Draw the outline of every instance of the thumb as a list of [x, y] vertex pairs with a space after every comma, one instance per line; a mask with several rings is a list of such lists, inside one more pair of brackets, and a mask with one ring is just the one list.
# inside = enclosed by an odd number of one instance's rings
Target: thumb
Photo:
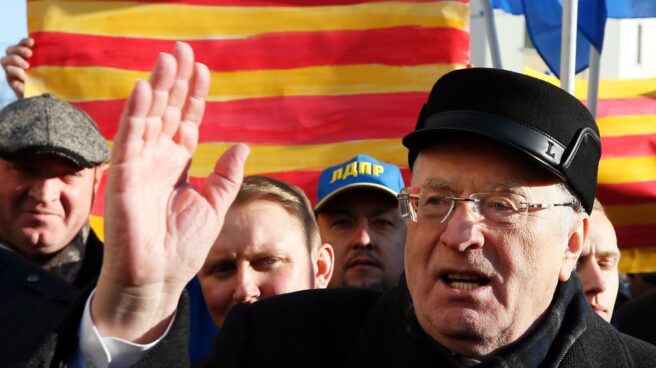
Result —
[[244, 144], [237, 144], [229, 149], [217, 160], [214, 170], [205, 181], [203, 188], [203, 195], [213, 207], [219, 217], [219, 221], [222, 221], [228, 209], [236, 197], [243, 180], [245, 161], [250, 151], [248, 146]]

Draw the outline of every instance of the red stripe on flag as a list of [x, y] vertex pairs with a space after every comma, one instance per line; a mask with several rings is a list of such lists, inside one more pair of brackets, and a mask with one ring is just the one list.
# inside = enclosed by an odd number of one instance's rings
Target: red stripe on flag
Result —
[[[265, 34], [242, 39], [214, 40], [199, 40], [187, 41], [195, 51], [197, 61], [210, 65], [214, 71], [227, 71], [273, 69], [284, 69], [323, 65], [381, 64], [390, 65], [455, 64], [468, 64], [469, 33], [453, 28], [425, 28], [408, 26], [383, 29], [312, 32], [276, 33]], [[151, 68], [161, 51], [173, 49], [173, 41], [137, 38], [110, 37], [48, 32], [31, 34], [38, 50], [30, 60], [31, 67], [46, 65], [79, 66], [100, 66], [145, 71]], [[431, 45], [431, 47], [415, 47], [418, 45]]]
[[632, 157], [651, 156], [656, 155], [656, 134], [647, 134], [643, 135], [620, 136], [612, 137], [602, 137], [602, 159], [618, 157]]
[[656, 202], [656, 181], [646, 181], [644, 182], [636, 182], [616, 184], [598, 184], [597, 196], [603, 205], [638, 205]]
[[[287, 171], [289, 172], [267, 173], [260, 174], [293, 184], [301, 188], [306, 194], [313, 205], [316, 203], [317, 189], [320, 171]], [[91, 212], [93, 215], [102, 216], [104, 203], [104, 192], [106, 184], [106, 174], [102, 180]], [[205, 178], [194, 177], [190, 177], [191, 184], [196, 188], [201, 188], [204, 182]], [[407, 168], [402, 168], [401, 171], [407, 186], [410, 182], [410, 170]]]
[[[208, 102], [200, 133], [200, 142], [217, 141], [280, 144], [314, 144], [366, 139], [399, 138], [408, 133], [414, 128], [417, 115], [426, 97], [426, 93], [392, 93], [334, 96], [308, 96], [261, 98], [226, 102]], [[88, 112], [98, 124], [104, 136], [111, 140], [116, 133], [119, 119], [124, 100], [73, 103]]]
[[620, 249], [640, 248], [655, 247], [656, 245], [656, 237], [652, 235], [656, 234], [656, 224], [650, 224], [646, 225], [634, 225], [620, 226], [615, 228], [618, 239], [618, 244]]
[[652, 97], [639, 97], [635, 98], [601, 99], [598, 104], [597, 117], [601, 118], [609, 116], [632, 115], [656, 114], [656, 100]]

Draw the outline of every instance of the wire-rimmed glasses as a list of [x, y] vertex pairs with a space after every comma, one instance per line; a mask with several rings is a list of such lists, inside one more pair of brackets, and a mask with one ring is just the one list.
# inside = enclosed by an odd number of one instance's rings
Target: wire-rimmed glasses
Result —
[[556, 207], [575, 207], [575, 202], [557, 203], [529, 203], [526, 197], [518, 193], [504, 192], [474, 193], [466, 197], [456, 197], [449, 193], [429, 190], [422, 192], [420, 188], [412, 187], [404, 187], [398, 195], [399, 209], [402, 217], [407, 221], [444, 223], [454, 211], [457, 202], [465, 202], [469, 204], [469, 208], [476, 221], [489, 228], [511, 228], [523, 223], [527, 216], [529, 209], [542, 209]]

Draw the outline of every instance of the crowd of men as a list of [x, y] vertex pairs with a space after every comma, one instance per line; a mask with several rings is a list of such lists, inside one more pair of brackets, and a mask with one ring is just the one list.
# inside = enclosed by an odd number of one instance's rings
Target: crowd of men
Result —
[[[611, 323], [620, 284], [617, 266], [620, 255], [614, 230], [595, 194], [601, 146], [596, 122], [582, 103], [553, 85], [521, 74], [496, 69], [472, 68], [450, 72], [437, 81], [420, 113], [415, 130], [404, 137], [412, 178], [406, 186], [399, 168], [363, 154], [321, 172], [315, 208], [300, 188], [276, 179], [242, 174], [249, 147], [236, 145], [221, 156], [201, 189], [187, 183], [188, 164], [195, 150], [209, 84], [209, 69], [195, 61], [190, 45], [177, 43], [172, 53], [162, 53], [148, 81], [138, 81], [126, 103], [110, 159], [109, 148], [90, 116], [50, 94], [21, 99], [0, 110], [0, 271], [4, 276], [0, 356], [8, 366], [189, 366], [189, 303], [183, 288], [197, 275], [211, 318], [220, 331], [209, 356], [195, 365], [213, 367], [356, 367], [655, 367], [656, 346], [621, 333]], [[654, 333], [648, 293], [617, 311], [617, 326], [649, 342]], [[27, 39], [9, 48], [1, 62], [13, 90], [21, 98], [34, 41]], [[104, 246], [89, 227], [88, 218], [102, 177], [106, 170]]]

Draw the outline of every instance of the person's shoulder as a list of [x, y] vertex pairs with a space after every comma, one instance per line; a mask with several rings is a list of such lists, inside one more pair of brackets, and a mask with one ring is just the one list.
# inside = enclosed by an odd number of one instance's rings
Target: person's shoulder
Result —
[[294, 318], [298, 318], [305, 314], [314, 319], [315, 312], [321, 310], [334, 313], [349, 314], [360, 312], [366, 312], [371, 306], [382, 294], [376, 291], [366, 289], [348, 288], [337, 288], [333, 289], [324, 289], [304, 290], [275, 296], [263, 299], [256, 303], [249, 305], [253, 313], [274, 314], [278, 317], [293, 313]]
[[611, 366], [646, 367], [654, 367], [656, 360], [656, 347], [646, 342], [620, 332], [612, 325], [594, 313], [589, 313], [586, 319], [587, 328], [583, 340], [586, 346], [586, 355], [591, 359], [595, 359], [599, 362], [615, 362], [615, 365], [607, 365]]
[[636, 299], [629, 301], [620, 307], [615, 313], [615, 318], [618, 329], [622, 332], [654, 344], [656, 344], [656, 292], [652, 292]]
[[247, 323], [251, 324], [258, 334], [266, 336], [270, 334], [278, 335], [282, 333], [290, 334], [294, 336], [307, 335], [314, 335], [313, 331], [307, 329], [308, 326], [320, 327], [324, 330], [341, 331], [353, 329], [363, 323], [366, 316], [372, 307], [382, 294], [372, 290], [349, 288], [337, 289], [306, 290], [279, 295], [263, 299], [254, 304], [242, 304], [235, 306], [229, 314], [228, 319], [238, 320], [240, 324]]
[[627, 335], [618, 331], [621, 340], [622, 339], [633, 362], [635, 367], [652, 367], [656, 366], [656, 346], [632, 336]]
[[[352, 347], [369, 312], [381, 295], [379, 292], [361, 289], [326, 289], [301, 291], [263, 299], [253, 304], [240, 304], [233, 307], [227, 317], [220, 331], [214, 347], [212, 361], [220, 362], [222, 367], [255, 367], [266, 366], [271, 367], [340, 366]], [[324, 359], [319, 364], [318, 359]]]
[[636, 311], [650, 310], [651, 312], [656, 306], [656, 291], [652, 291], [633, 299], [628, 301], [621, 306], [616, 312], [622, 314], [629, 314]]

